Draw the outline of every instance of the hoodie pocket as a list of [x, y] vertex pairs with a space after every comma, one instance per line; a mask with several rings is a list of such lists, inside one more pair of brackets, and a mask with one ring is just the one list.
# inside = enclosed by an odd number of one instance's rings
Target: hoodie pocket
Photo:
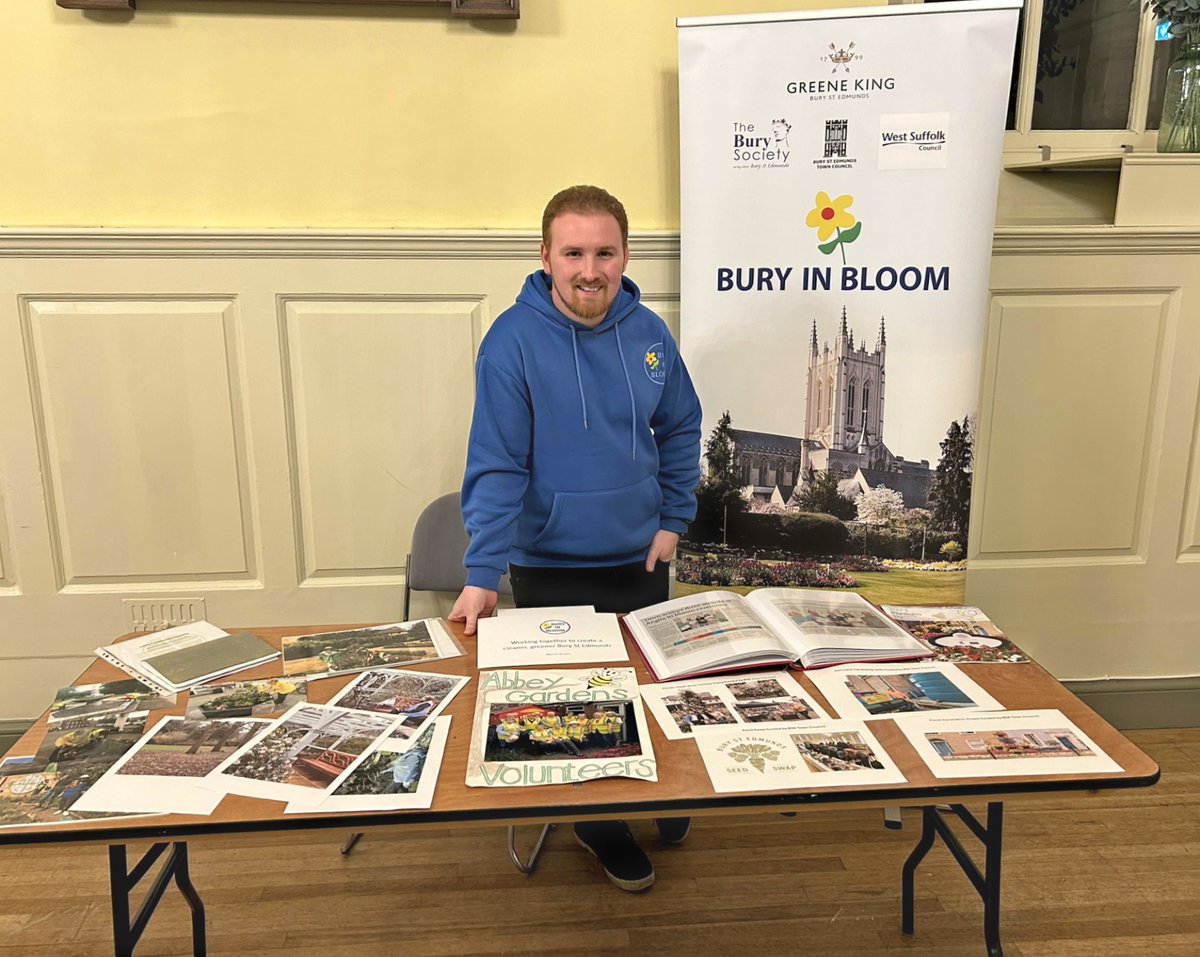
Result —
[[648, 476], [638, 482], [621, 488], [588, 492], [556, 492], [546, 526], [533, 541], [533, 548], [538, 552], [592, 559], [623, 556], [648, 547], [659, 526], [659, 512], [662, 500], [662, 493], [654, 476]]

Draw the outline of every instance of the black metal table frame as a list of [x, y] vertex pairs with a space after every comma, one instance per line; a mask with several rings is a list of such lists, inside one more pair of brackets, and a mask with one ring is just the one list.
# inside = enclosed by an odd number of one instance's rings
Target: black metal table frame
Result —
[[[486, 825], [563, 823], [589, 817], [610, 818], [688, 816], [714, 809], [787, 812], [813, 806], [919, 806], [922, 816], [921, 835], [901, 870], [901, 931], [913, 934], [915, 876], [917, 868], [939, 836], [983, 901], [983, 937], [988, 957], [1002, 957], [1000, 938], [1000, 894], [1003, 806], [1000, 796], [1124, 789], [1154, 785], [1159, 779], [1158, 771], [1147, 777], [1008, 782], [999, 779], [986, 785], [952, 785], [916, 789], [899, 787], [857, 791], [729, 795], [702, 799], [517, 808], [448, 811], [358, 812], [324, 816], [191, 823], [160, 827], [116, 826], [70, 832], [48, 830], [19, 836], [0, 835], [0, 847], [18, 844], [108, 842], [115, 957], [130, 957], [152, 914], [173, 880], [191, 910], [194, 957], [206, 957], [205, 910], [189, 876], [187, 837], [304, 830], [366, 830], [374, 826], [471, 824]], [[959, 819], [983, 847], [984, 864], [981, 870], [946, 822]], [[166, 857], [132, 920], [129, 896], [165, 852]], [[156, 840], [131, 871], [127, 868], [126, 841]], [[962, 805], [950, 801], [966, 799], [987, 800], [986, 823], [982, 823]]]

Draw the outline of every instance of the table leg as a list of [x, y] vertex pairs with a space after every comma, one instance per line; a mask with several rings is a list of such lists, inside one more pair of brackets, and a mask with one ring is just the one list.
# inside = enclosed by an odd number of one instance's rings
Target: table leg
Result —
[[914, 925], [914, 883], [916, 869], [931, 848], [936, 838], [940, 837], [980, 896], [984, 909], [983, 921], [984, 941], [989, 957], [1003, 957], [1000, 939], [1000, 894], [1003, 806], [1002, 802], [989, 802], [987, 809], [987, 825], [981, 824], [963, 805], [952, 805], [947, 810], [959, 818], [982, 845], [984, 850], [984, 866], [982, 872], [947, 823], [947, 812], [938, 807], [928, 806], [922, 809], [922, 832], [917, 844], [902, 867], [902, 932], [912, 934]]
[[[190, 879], [186, 842], [160, 842], [152, 846], [129, 871], [127, 864], [126, 845], [109, 845], [109, 860], [115, 957], [131, 957], [144, 930], [172, 879], [188, 904], [191, 916], [194, 957], [206, 957], [205, 913], [203, 905]], [[135, 917], [130, 918], [130, 894], [169, 847], [170, 851], [147, 891]]]

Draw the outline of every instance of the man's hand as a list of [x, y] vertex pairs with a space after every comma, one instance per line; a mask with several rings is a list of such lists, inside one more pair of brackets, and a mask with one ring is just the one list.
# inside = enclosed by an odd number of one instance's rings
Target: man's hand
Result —
[[466, 635], [475, 635], [477, 619], [490, 617], [496, 606], [498, 599], [498, 592], [468, 585], [464, 587], [448, 617], [449, 621], [466, 622], [464, 631]]
[[669, 563], [673, 557], [679, 538], [679, 534], [661, 529], [655, 535], [650, 545], [646, 561], [646, 572], [653, 572], [658, 561]]

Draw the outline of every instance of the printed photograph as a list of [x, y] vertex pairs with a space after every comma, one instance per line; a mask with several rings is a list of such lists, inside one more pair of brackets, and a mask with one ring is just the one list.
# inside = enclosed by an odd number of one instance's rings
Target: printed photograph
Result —
[[534, 761], [588, 758], [623, 758], [643, 754], [635, 711], [631, 701], [610, 700], [575, 704], [519, 705], [508, 703], [491, 705], [484, 761]]
[[58, 823], [114, 816], [103, 812], [73, 812], [69, 809], [110, 766], [106, 762], [82, 762], [65, 772], [44, 771], [0, 777], [0, 827], [24, 824]]
[[846, 686], [860, 704], [873, 716], [905, 712], [920, 712], [975, 707], [976, 703], [944, 674], [939, 672], [914, 672], [894, 675], [846, 675]]
[[192, 720], [210, 720], [241, 717], [269, 718], [280, 716], [293, 706], [307, 701], [307, 680], [300, 677], [272, 677], [260, 679], [202, 685], [191, 688], [186, 707], [186, 716]]
[[125, 679], [108, 682], [80, 685], [63, 688], [57, 692], [48, 717], [49, 724], [54, 727], [75, 718], [93, 717], [110, 714], [131, 714], [173, 708], [176, 703], [175, 696], [160, 696], [141, 681], [134, 679]]
[[729, 619], [724, 612], [718, 609], [701, 609], [691, 614], [675, 618], [674, 623], [679, 632], [684, 633], [707, 630], [716, 626], [728, 623]]
[[738, 723], [722, 700], [710, 692], [687, 690], [682, 690], [678, 694], [663, 696], [662, 703], [679, 728], [686, 733], [692, 733], [693, 727]]
[[802, 720], [813, 720], [819, 716], [812, 706], [800, 697], [788, 697], [780, 700], [738, 702], [734, 706], [735, 710], [741, 717], [743, 721], [751, 723]]
[[753, 681], [730, 682], [725, 685], [736, 699], [740, 701], [778, 697], [786, 697], [788, 693], [776, 678], [765, 678]]
[[320, 789], [326, 787], [372, 745], [379, 736], [387, 731], [394, 719], [388, 716], [313, 706], [303, 706], [281, 722], [226, 769], [222, 773], [254, 780]]
[[835, 772], [868, 769], [883, 769], [884, 765], [878, 758], [861, 734], [854, 732], [795, 733], [790, 736], [809, 769], [818, 772]]
[[403, 752], [381, 746], [360, 764], [331, 794], [339, 796], [356, 795], [409, 794], [417, 792], [433, 737], [432, 724]]
[[815, 603], [803, 603], [789, 602], [785, 610], [789, 618], [806, 633], [843, 632], [848, 636], [881, 632], [890, 632], [895, 628], [882, 614], [867, 608], [844, 608], [825, 606]]
[[938, 756], [947, 761], [1000, 760], [1018, 758], [1054, 758], [1092, 756], [1095, 752], [1086, 745], [1073, 730], [1065, 729], [1006, 730], [926, 733], [925, 737]]
[[66, 721], [48, 731], [29, 766], [29, 770], [64, 770], [63, 766], [94, 762], [110, 765], [138, 741], [145, 729], [145, 717], [120, 714], [88, 718], [77, 718]]
[[302, 636], [284, 637], [282, 645], [285, 674], [289, 676], [343, 673], [399, 665], [406, 665], [439, 659], [439, 655], [433, 637], [425, 620], [359, 629]]
[[403, 723], [393, 732], [392, 737], [407, 738], [461, 685], [462, 681], [447, 676], [398, 671], [367, 671], [330, 702], [340, 707], [404, 717]]
[[27, 756], [17, 756], [7, 757], [0, 761], [0, 776], [7, 775], [23, 774], [32, 771], [35, 759], [31, 754]]
[[189, 720], [185, 719], [168, 723], [145, 742], [136, 753], [117, 770], [118, 775], [156, 775], [180, 777], [202, 777], [206, 775], [263, 729], [264, 725], [258, 722]]

